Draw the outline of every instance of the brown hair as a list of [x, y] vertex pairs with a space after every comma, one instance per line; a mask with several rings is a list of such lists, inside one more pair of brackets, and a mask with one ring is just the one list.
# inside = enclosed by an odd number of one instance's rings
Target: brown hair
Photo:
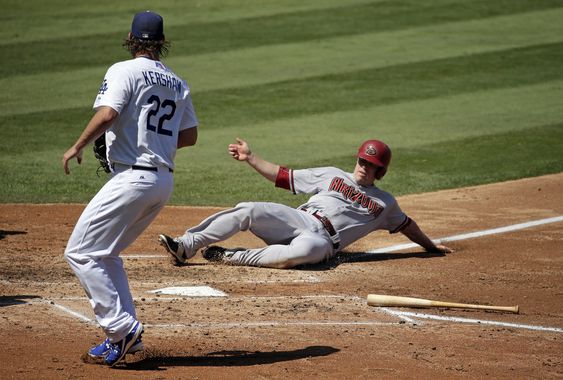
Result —
[[131, 36], [123, 41], [123, 47], [130, 52], [134, 58], [138, 53], [146, 53], [150, 55], [156, 56], [156, 58], [165, 57], [168, 53], [170, 45], [170, 42], [166, 40], [162, 40], [158, 41], [154, 40], [145, 40], [139, 39], [133, 36]]

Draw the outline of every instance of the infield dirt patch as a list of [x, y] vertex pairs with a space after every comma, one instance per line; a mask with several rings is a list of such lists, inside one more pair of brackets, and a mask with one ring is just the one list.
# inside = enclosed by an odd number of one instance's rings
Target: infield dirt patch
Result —
[[[0, 378], [120, 378], [181, 379], [440, 378], [563, 378], [563, 221], [521, 230], [446, 243], [457, 251], [446, 256], [427, 254], [418, 249], [380, 254], [365, 254], [368, 250], [408, 242], [403, 236], [377, 232], [357, 242], [328, 263], [290, 270], [227, 266], [207, 263], [198, 255], [192, 265], [174, 268], [156, 239], [159, 233], [178, 235], [220, 208], [167, 207], [141, 237], [122, 254], [140, 319], [145, 325], [145, 352], [128, 356], [126, 363], [114, 369], [81, 362], [81, 354], [104, 338], [100, 328], [88, 321], [94, 318], [82, 288], [62, 257], [66, 242], [84, 205], [40, 205], [0, 204]], [[433, 239], [563, 215], [563, 173], [535, 178], [399, 198], [400, 205]], [[367, 305], [365, 298], [369, 293], [400, 295], [467, 303], [520, 306], [521, 314], [447, 309], [389, 309], [450, 318], [443, 320], [399, 316]], [[229, 297], [205, 298], [157, 295], [149, 291], [171, 286], [200, 286], [204, 284], [226, 293]], [[225, 246], [261, 246], [261, 242], [247, 232], [226, 241]]]

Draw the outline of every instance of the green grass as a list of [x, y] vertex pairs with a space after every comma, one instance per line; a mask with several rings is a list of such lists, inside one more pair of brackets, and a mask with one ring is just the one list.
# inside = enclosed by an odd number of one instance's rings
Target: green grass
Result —
[[[391, 169], [380, 186], [397, 194], [404, 194], [473, 185], [559, 172], [563, 171], [563, 108], [561, 102], [563, 83], [563, 2], [554, 0], [466, 1], [456, 0], [406, 1], [332, 0], [262, 2], [258, 1], [210, 0], [198, 5], [170, 0], [159, 2], [159, 10], [165, 17], [166, 35], [174, 41], [167, 63], [189, 81], [201, 127], [197, 146], [177, 152], [176, 188], [171, 203], [195, 205], [230, 205], [243, 200], [272, 200], [296, 205], [306, 199], [277, 189], [246, 166], [229, 158], [225, 146], [237, 136], [245, 137], [262, 157], [291, 167], [338, 166], [351, 171], [357, 146], [367, 138], [382, 138], [390, 144], [394, 154]], [[112, 12], [107, 12], [108, 2], [85, 5], [65, 1], [21, 2], [0, 0], [3, 10], [0, 26], [3, 35], [0, 91], [0, 202], [87, 202], [106, 180], [95, 175], [96, 163], [88, 147], [82, 167], [72, 164], [72, 176], [64, 176], [61, 165], [62, 154], [78, 137], [92, 113], [91, 105], [105, 71], [112, 62], [129, 58], [120, 46], [134, 12], [153, 7], [148, 1], [111, 3]]]
[[[561, 152], [563, 152], [563, 123], [559, 123], [526, 129], [519, 131], [456, 140], [447, 144], [432, 144], [398, 151], [399, 159], [395, 161], [386, 188], [397, 194], [433, 191], [443, 188], [455, 188], [467, 186], [468, 182], [483, 184], [529, 177], [561, 171]], [[432, 172], [428, 174], [428, 168], [432, 168]]]
[[[242, 120], [253, 123], [332, 111], [360, 109], [373, 105], [389, 104], [483, 90], [492, 90], [505, 87], [512, 87], [517, 80], [519, 86], [563, 79], [563, 71], [558, 63], [563, 61], [563, 43], [558, 43], [497, 51], [463, 57], [449, 58], [327, 75], [247, 87], [205, 92], [195, 95], [199, 107], [205, 111], [200, 117], [207, 125], [227, 127], [232, 125], [234, 120]], [[267, 106], [276, 103], [276, 108]]]
[[[463, 2], [448, 0], [421, 1], [411, 0], [407, 1], [379, 1], [363, 4], [358, 2], [344, 5], [326, 3], [324, 8], [315, 8], [298, 12], [280, 9], [277, 13], [250, 17], [239, 10], [238, 18], [223, 19], [212, 22], [197, 19], [191, 22], [177, 20], [173, 15], [171, 24], [166, 20], [167, 34], [174, 43], [174, 49], [190, 55], [271, 45], [325, 39], [340, 36], [405, 29], [435, 24], [438, 19], [441, 23], [468, 20], [555, 8], [562, 4], [557, 0], [497, 1], [484, 0], [474, 1], [469, 5]], [[45, 40], [44, 36], [36, 36], [36, 40], [27, 41], [17, 44], [6, 45], [4, 50], [5, 64], [0, 67], [0, 77], [74, 69], [111, 63], [122, 58], [118, 44], [108, 44], [108, 41], [118, 41], [124, 37], [123, 20], [127, 20], [136, 8], [129, 6], [122, 7], [108, 15], [107, 9], [89, 10], [77, 6], [77, 10], [65, 12], [63, 26], [68, 28], [67, 35], [61, 35], [60, 31], [54, 31], [59, 38]], [[169, 12], [192, 13], [193, 6], [177, 4], [162, 7]], [[32, 28], [34, 24], [26, 24], [24, 14], [18, 14], [20, 23], [14, 26], [20, 35], [22, 26]], [[34, 61], [38, 51], [50, 51], [49, 55], [43, 57], [43, 65], [37, 65]], [[99, 25], [107, 25], [108, 19], [112, 26], [109, 32], [101, 33], [109, 28], [100, 29]], [[80, 33], [83, 26], [96, 32], [89, 34]], [[54, 26], [44, 25], [44, 29], [50, 36]]]

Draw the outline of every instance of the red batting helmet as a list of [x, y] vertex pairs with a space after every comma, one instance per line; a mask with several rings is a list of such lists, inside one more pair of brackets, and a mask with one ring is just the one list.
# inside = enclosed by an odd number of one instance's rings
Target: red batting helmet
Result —
[[389, 147], [383, 142], [378, 140], [366, 140], [360, 147], [358, 151], [357, 157], [364, 159], [369, 162], [380, 168], [376, 172], [376, 179], [381, 179], [385, 174], [390, 163], [391, 157], [391, 151]]

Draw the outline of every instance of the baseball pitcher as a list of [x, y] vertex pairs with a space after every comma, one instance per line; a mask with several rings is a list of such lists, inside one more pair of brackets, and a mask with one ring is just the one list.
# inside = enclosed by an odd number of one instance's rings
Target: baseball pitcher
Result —
[[83, 147], [100, 137], [107, 151], [99, 156], [106, 161], [103, 165], [110, 174], [110, 178], [89, 203], [78, 220], [66, 247], [65, 257], [85, 290], [98, 321], [108, 338], [87, 352], [90, 357], [111, 366], [122, 360], [126, 355], [143, 349], [141, 338], [143, 327], [137, 318], [125, 270], [119, 254], [139, 236], [163, 208], [172, 193], [173, 185], [174, 158], [177, 148], [194, 145], [197, 139], [197, 121], [187, 83], [159, 60], [167, 51], [168, 44], [163, 33], [163, 18], [154, 12], [147, 11], [135, 14], [129, 35], [124, 44], [134, 58], [113, 65], [108, 69], [94, 104], [95, 113], [76, 143], [63, 156], [64, 171], [69, 174], [69, 161], [74, 158], [81, 164]]

